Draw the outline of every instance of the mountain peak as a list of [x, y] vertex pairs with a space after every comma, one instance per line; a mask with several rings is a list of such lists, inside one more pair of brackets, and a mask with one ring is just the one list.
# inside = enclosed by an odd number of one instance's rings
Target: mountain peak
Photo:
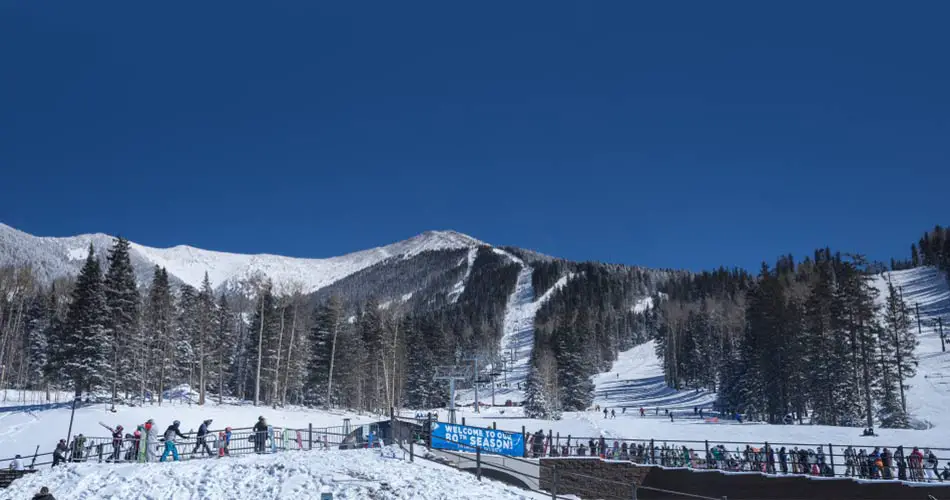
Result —
[[[173, 279], [196, 287], [200, 286], [206, 272], [214, 287], [233, 288], [254, 277], [264, 275], [271, 279], [278, 293], [300, 292], [309, 293], [329, 285], [349, 275], [393, 257], [407, 258], [428, 251], [456, 250], [486, 245], [478, 239], [452, 230], [431, 230], [400, 242], [329, 258], [301, 258], [267, 254], [241, 254], [206, 250], [187, 245], [178, 245], [166, 248], [149, 247], [132, 242], [130, 255], [140, 284], [147, 284], [151, 278], [153, 266], [165, 267]], [[104, 256], [110, 247], [112, 237], [101, 233], [62, 237], [37, 237], [0, 223], [0, 263], [31, 265], [41, 281], [49, 282], [56, 278], [77, 273], [90, 243], [95, 246], [97, 254]]]

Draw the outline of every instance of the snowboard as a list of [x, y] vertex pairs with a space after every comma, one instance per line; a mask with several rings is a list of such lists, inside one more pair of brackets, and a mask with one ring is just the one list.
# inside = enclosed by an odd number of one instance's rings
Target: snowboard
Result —
[[296, 437], [297, 441], [298, 449], [303, 450], [302, 438], [302, 434], [300, 430], [296, 431], [297, 436]]
[[223, 457], [225, 453], [224, 452], [226, 444], [226, 436], [225, 432], [219, 432], [217, 444], [218, 444], [218, 456]]
[[284, 429], [283, 433], [282, 446], [283, 450], [287, 450], [292, 448], [292, 431], [289, 429]]
[[267, 437], [270, 441], [270, 449], [271, 453], [276, 453], [276, 443], [274, 433], [274, 429], [272, 425], [268, 425], [267, 430]]

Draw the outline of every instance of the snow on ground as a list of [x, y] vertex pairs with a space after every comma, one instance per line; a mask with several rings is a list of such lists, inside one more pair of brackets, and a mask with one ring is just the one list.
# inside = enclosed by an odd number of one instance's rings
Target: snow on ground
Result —
[[403, 460], [401, 451], [395, 450], [397, 458], [385, 458], [378, 450], [333, 450], [329, 451], [285, 452], [273, 455], [233, 457], [225, 459], [143, 464], [70, 464], [28, 475], [15, 481], [9, 489], [0, 491], [0, 498], [30, 498], [44, 485], [58, 498], [77, 499], [220, 499], [253, 498], [257, 500], [295, 498], [319, 498], [320, 492], [331, 492], [334, 499], [498, 499], [547, 498], [489, 480], [478, 481], [474, 475], [418, 459], [413, 463]]
[[641, 314], [653, 308], [653, 296], [649, 296], [638, 300], [631, 308], [631, 311], [636, 314]]
[[921, 330], [917, 352], [919, 364], [916, 376], [907, 382], [910, 386], [906, 393], [908, 410], [914, 420], [923, 425], [936, 425], [950, 422], [947, 417], [950, 413], [950, 353], [943, 352], [936, 320], [943, 317], [945, 334], [950, 334], [950, 287], [942, 272], [932, 267], [922, 267], [909, 270], [890, 272], [878, 276], [874, 284], [880, 291], [878, 301], [883, 307], [888, 293], [888, 279], [895, 287], [900, 287], [903, 293], [903, 299], [910, 309], [913, 330], [917, 331], [916, 311], [919, 310]]
[[[111, 404], [98, 404], [77, 409], [72, 430], [72, 436], [82, 433], [86, 436], [106, 437], [110, 434], [98, 422], [111, 426], [122, 425], [128, 433], [134, 431], [135, 427], [152, 418], [162, 432], [175, 420], [180, 420], [182, 433], [196, 431], [204, 419], [213, 419], [212, 429], [222, 429], [227, 426], [237, 428], [252, 427], [260, 416], [264, 416], [270, 425], [304, 430], [311, 423], [315, 428], [341, 426], [344, 418], [350, 418], [353, 426], [382, 420], [386, 417], [339, 411], [332, 412], [291, 407], [277, 410], [264, 406], [210, 403], [204, 406], [177, 403], [136, 407], [117, 405], [115, 413], [109, 411]], [[0, 458], [8, 458], [18, 454], [32, 457], [38, 444], [40, 453], [51, 452], [58, 440], [67, 438], [70, 420], [70, 407], [32, 412], [0, 413]]]
[[603, 407], [626, 407], [637, 410], [641, 407], [653, 409], [657, 407], [691, 411], [695, 406], [711, 407], [716, 398], [715, 392], [690, 390], [679, 391], [668, 386], [665, 381], [661, 362], [655, 352], [655, 341], [648, 342], [619, 353], [610, 371], [596, 375], [592, 379], [595, 385], [595, 403]]

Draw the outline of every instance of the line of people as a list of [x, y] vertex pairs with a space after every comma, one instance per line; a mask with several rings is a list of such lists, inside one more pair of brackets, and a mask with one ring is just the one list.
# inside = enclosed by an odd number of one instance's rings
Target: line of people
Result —
[[[634, 443], [615, 441], [610, 445], [605, 437], [574, 442], [572, 436], [567, 436], [565, 444], [555, 443], [541, 429], [529, 436], [528, 443], [531, 457], [590, 456], [610, 460], [627, 460], [642, 464], [651, 464], [664, 466], [759, 472], [769, 474], [789, 474], [833, 477], [835, 472], [822, 446], [816, 449], [756, 446], [746, 445], [744, 450], [737, 448], [732, 452], [723, 445], [711, 446], [703, 459], [694, 449], [681, 445], [652, 445], [648, 442]], [[866, 479], [894, 479], [919, 482], [950, 481], [950, 463], [939, 471], [939, 460], [930, 449], [922, 451], [915, 447], [905, 459], [903, 445], [892, 454], [886, 447], [882, 452], [876, 447], [870, 454], [862, 449], [857, 452], [849, 445], [844, 452], [845, 476]]]
[[[227, 427], [216, 436], [209, 430], [213, 419], [203, 420], [196, 433], [183, 434], [180, 428], [181, 422], [177, 420], [167, 427], [159, 438], [159, 429], [152, 418], [139, 425], [133, 433], [124, 433], [124, 426], [118, 425], [114, 428], [100, 422], [111, 434], [111, 443], [103, 442], [88, 438], [81, 433], [76, 436], [71, 443], [67, 444], [65, 439], [60, 439], [53, 452], [53, 467], [65, 462], [80, 462], [88, 460], [91, 456], [103, 458], [108, 462], [165, 462], [170, 458], [175, 461], [181, 460], [178, 445], [194, 438], [194, 447], [189, 455], [194, 456], [222, 457], [229, 456], [232, 437], [232, 427]], [[268, 424], [262, 415], [253, 427], [248, 440], [253, 443], [255, 453], [265, 453], [268, 438]], [[112, 444], [107, 456], [104, 447]]]

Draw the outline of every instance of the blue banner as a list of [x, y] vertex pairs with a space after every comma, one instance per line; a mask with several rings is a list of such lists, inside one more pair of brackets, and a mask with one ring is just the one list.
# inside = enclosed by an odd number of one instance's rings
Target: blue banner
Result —
[[438, 422], [432, 422], [431, 437], [431, 448], [471, 452], [475, 452], [476, 447], [480, 448], [483, 453], [487, 453], [519, 457], [524, 455], [524, 439], [522, 434], [482, 428], [449, 424]]

